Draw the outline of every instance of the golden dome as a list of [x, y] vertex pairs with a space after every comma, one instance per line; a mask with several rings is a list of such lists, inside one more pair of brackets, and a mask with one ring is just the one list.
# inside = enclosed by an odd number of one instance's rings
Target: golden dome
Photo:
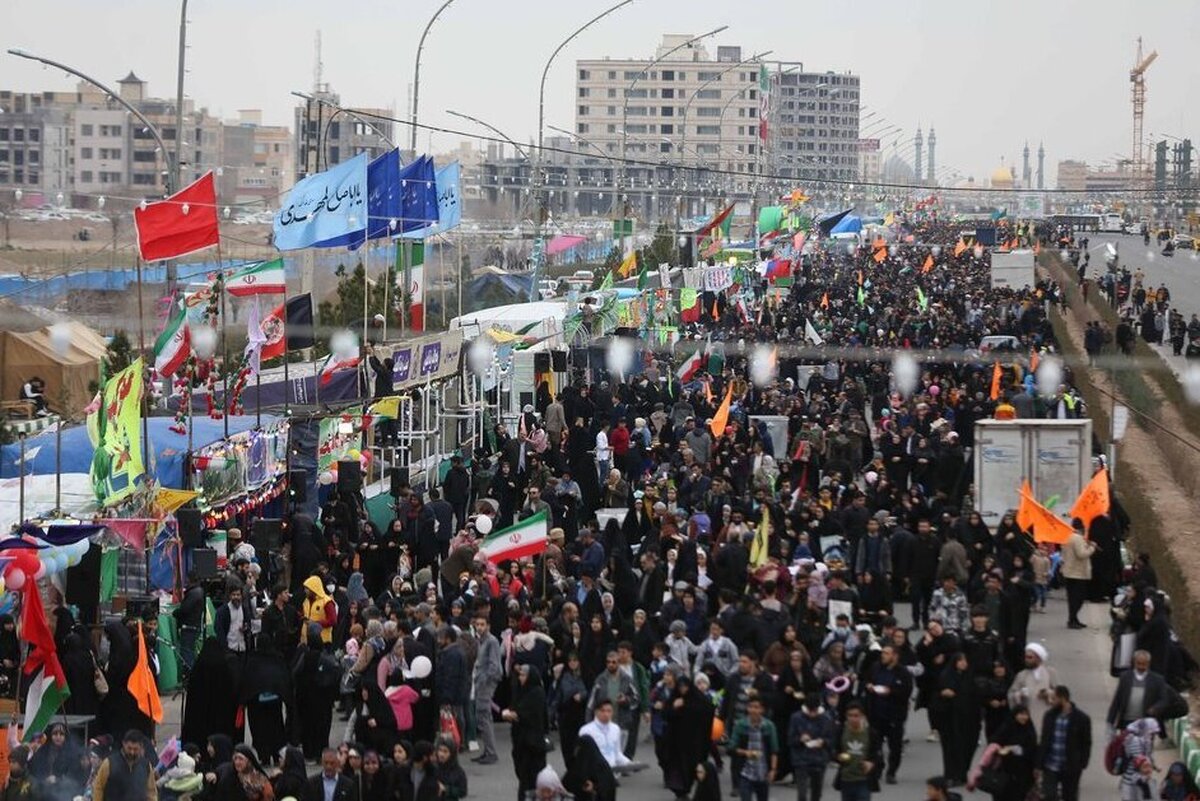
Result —
[[1013, 184], [1013, 178], [1009, 169], [1001, 165], [992, 171], [990, 178], [990, 183], [993, 188], [1011, 188]]

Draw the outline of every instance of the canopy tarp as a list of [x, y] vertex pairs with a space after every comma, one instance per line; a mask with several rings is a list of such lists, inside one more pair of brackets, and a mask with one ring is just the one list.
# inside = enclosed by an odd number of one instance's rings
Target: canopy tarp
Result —
[[573, 248], [587, 241], [587, 237], [575, 235], [559, 235], [550, 240], [546, 247], [545, 251], [547, 256], [553, 256]]
[[833, 228], [839, 224], [843, 219], [849, 215], [852, 209], [846, 209], [846, 210], [821, 218], [818, 222], [819, 231], [822, 236], [829, 236]]
[[0, 334], [0, 397], [9, 400], [18, 400], [24, 383], [36, 376], [45, 382], [45, 398], [50, 408], [64, 417], [73, 418], [80, 416], [84, 407], [90, 402], [94, 393], [89, 391], [89, 384], [99, 380], [99, 366], [106, 353], [107, 345], [100, 335], [85, 325], [73, 321], [61, 324], [69, 328], [69, 344], [61, 351], [53, 346], [49, 326], [30, 332], [9, 331]]
[[863, 226], [862, 219], [857, 216], [848, 214], [829, 230], [831, 235], [849, 233], [854, 234], [861, 233]]

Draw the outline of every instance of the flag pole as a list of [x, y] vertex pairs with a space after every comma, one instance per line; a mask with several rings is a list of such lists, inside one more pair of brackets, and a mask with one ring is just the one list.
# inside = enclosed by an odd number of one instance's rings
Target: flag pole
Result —
[[[139, 251], [136, 260], [136, 274], [139, 344], [139, 357], [145, 359], [146, 353], [145, 320], [143, 302], [143, 280], [142, 259]], [[139, 411], [142, 419], [142, 437], [143, 463], [145, 468], [149, 468], [149, 455], [150, 445], [148, 429], [149, 401], [143, 384], [141, 407]], [[138, 377], [144, 382], [147, 369], [144, 361], [142, 375]], [[103, 385], [101, 391], [101, 413], [103, 413]]]
[[229, 406], [230, 396], [230, 383], [229, 356], [227, 334], [228, 325], [225, 284], [225, 273], [220, 242], [217, 246], [218, 276], [220, 299], [220, 307], [219, 314], [221, 321], [221, 333], [223, 392], [221, 405], [223, 409], [222, 417], [224, 438], [228, 441], [229, 435], [229, 417], [233, 409]]
[[289, 376], [288, 339], [287, 320], [288, 298], [286, 286], [286, 274], [285, 281], [284, 301], [283, 305], [284, 311], [282, 323], [284, 345], [283, 358], [283, 373], [285, 389], [284, 402], [284, 414], [286, 419], [290, 414], [290, 398], [292, 391]]
[[[260, 357], [258, 367], [255, 372], [256, 384], [256, 429], [261, 430], [261, 378], [262, 366]], [[261, 311], [259, 297], [255, 296], [256, 309], [261, 331]], [[285, 301], [284, 313], [286, 318], [286, 303]], [[285, 342], [285, 351], [286, 349], [286, 340]]]

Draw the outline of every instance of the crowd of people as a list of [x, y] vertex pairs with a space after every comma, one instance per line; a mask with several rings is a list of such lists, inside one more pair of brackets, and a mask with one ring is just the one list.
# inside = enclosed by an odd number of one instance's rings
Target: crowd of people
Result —
[[[156, 752], [149, 720], [119, 703], [112, 651], [80, 680], [97, 692], [108, 670], [100, 739], [72, 750], [52, 728], [36, 751], [12, 754], [14, 782], [37, 798], [148, 798], [457, 801], [469, 793], [461, 757], [514, 779], [517, 798], [614, 801], [624, 774], [656, 770], [666, 795], [718, 801], [726, 785], [744, 801], [765, 801], [785, 781], [800, 801], [818, 801], [831, 785], [845, 801], [861, 801], [897, 779], [910, 743], [906, 723], [918, 711], [927, 715], [944, 770], [926, 783], [929, 799], [950, 799], [958, 786], [978, 789], [1004, 801], [1024, 801], [1035, 787], [1044, 798], [1076, 801], [1096, 731], [1045, 646], [1027, 637], [1031, 616], [1045, 613], [1051, 587], [1067, 587], [1069, 628], [1085, 627], [1079, 611], [1087, 599], [1112, 603], [1121, 680], [1105, 719], [1122, 751], [1114, 759], [1122, 799], [1158, 797], [1150, 760], [1158, 722], [1176, 712], [1187, 658], [1170, 632], [1169, 608], [1147, 557], [1128, 569], [1119, 558], [1128, 523], [1118, 503], [1059, 548], [1035, 542], [1010, 511], [993, 527], [976, 510], [971, 463], [976, 420], [1087, 415], [1068, 370], [1051, 392], [1039, 386], [1030, 362], [1057, 349], [1046, 309], [1062, 299], [1053, 281], [1017, 288], [992, 288], [985, 254], [957, 247], [954, 227], [929, 222], [911, 228], [916, 243], [888, 253], [836, 244], [796, 259], [792, 290], [782, 296], [754, 280], [734, 301], [707, 296], [715, 315], [684, 330], [708, 354], [706, 367], [681, 384], [670, 353], [646, 351], [633, 369], [577, 371], [557, 394], [545, 383], [525, 411], [426, 493], [403, 488], [386, 531], [369, 523], [359, 494], [333, 492], [316, 521], [301, 513], [290, 518], [281, 559], [258, 553], [230, 530], [230, 569], [218, 599], [213, 636], [205, 636], [205, 585], [193, 580], [176, 611], [189, 678], [179, 741]], [[551, 520], [544, 552], [496, 564], [479, 555], [482, 535], [544, 512]], [[1170, 768], [1161, 791], [1171, 801], [1196, 794], [1187, 771]], [[1012, 337], [1010, 347], [979, 354], [983, 337]], [[765, 414], [787, 418], [785, 436], [756, 420]], [[129, 630], [116, 622], [110, 635], [123, 642]], [[755, 363], [769, 345], [769, 370]]]

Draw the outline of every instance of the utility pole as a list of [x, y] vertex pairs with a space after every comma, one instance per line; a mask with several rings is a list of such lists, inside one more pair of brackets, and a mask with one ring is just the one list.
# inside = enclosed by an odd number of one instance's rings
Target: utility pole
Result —
[[[176, 95], [175, 138], [174, 160], [172, 177], [174, 186], [177, 189], [182, 186], [182, 161], [184, 89], [186, 54], [187, 12], [188, 0], [181, 0], [180, 28], [178, 42], [177, 91]], [[167, 295], [173, 296], [176, 288], [177, 278], [177, 267], [174, 260], [169, 260], [166, 264]], [[199, 147], [200, 143], [196, 141], [195, 145]]]

